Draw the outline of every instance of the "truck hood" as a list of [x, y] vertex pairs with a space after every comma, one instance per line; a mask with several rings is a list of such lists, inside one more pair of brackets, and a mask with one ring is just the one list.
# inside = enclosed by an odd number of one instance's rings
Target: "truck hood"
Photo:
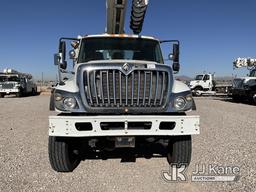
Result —
[[233, 81], [233, 87], [238, 88], [243, 88], [244, 86], [245, 85], [252, 86], [256, 85], [256, 77], [238, 77], [240, 78], [235, 78]]
[[[117, 60], [98, 60], [90, 61], [85, 63], [81, 63], [77, 65], [83, 64], [87, 64], [102, 63], [133, 63], [137, 64], [135, 63], [140, 64], [161, 64], [156, 62], [151, 61], [135, 60], [125, 60], [121, 59], [123, 60], [115, 59]], [[166, 63], [165, 65], [167, 65]]]

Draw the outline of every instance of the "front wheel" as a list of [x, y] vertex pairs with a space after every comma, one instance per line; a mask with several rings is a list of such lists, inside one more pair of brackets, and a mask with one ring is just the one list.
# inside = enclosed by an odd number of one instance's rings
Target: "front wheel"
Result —
[[194, 88], [194, 89], [192, 93], [193, 93], [193, 96], [201, 96], [201, 91], [203, 90], [202, 87], [198, 87]]
[[48, 148], [49, 158], [51, 166], [55, 171], [60, 172], [71, 172], [78, 166], [80, 162], [80, 158], [79, 157], [75, 152], [75, 147], [76, 147], [75, 143], [72, 139], [68, 138], [63, 138], [50, 136], [49, 139]]
[[171, 137], [169, 142], [167, 154], [167, 159], [169, 164], [176, 164], [179, 166], [183, 165], [187, 166], [190, 164], [192, 151], [192, 146], [191, 135], [187, 135], [185, 136], [177, 136]]
[[37, 92], [33, 87], [32, 90], [31, 95], [34, 96], [35, 96]]
[[235, 102], [241, 102], [242, 98], [238, 95], [234, 95], [233, 93], [232, 98], [232, 100]]
[[255, 104], [256, 104], [256, 92], [251, 92], [249, 95], [249, 99], [250, 103]]
[[4, 98], [5, 94], [4, 93], [0, 93], [0, 98]]
[[16, 93], [16, 97], [23, 97], [23, 95], [24, 95], [22, 90], [20, 88], [19, 92]]

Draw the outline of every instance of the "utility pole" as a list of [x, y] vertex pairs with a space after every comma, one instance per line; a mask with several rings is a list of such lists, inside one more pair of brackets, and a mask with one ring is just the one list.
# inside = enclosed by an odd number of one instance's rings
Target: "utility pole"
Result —
[[41, 86], [42, 88], [44, 80], [44, 75], [42, 71], [42, 73]]

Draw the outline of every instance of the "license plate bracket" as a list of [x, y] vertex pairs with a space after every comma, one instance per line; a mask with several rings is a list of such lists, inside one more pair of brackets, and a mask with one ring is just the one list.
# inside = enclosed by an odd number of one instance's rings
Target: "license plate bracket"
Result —
[[116, 137], [115, 140], [115, 147], [118, 148], [124, 148], [129, 147], [134, 148], [135, 146], [135, 137]]

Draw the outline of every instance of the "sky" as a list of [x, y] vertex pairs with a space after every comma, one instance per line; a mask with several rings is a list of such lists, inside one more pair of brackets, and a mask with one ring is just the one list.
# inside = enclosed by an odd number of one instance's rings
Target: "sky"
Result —
[[[247, 70], [233, 70], [232, 61], [238, 57], [256, 57], [256, 0], [150, 0], [144, 23], [142, 34], [152, 36], [162, 40], [169, 39], [177, 39], [181, 41], [180, 56], [181, 68], [180, 75], [184, 75], [192, 77], [199, 73], [206, 72], [216, 73], [216, 76], [247, 75]], [[28, 72], [34, 75], [35, 79], [40, 79], [43, 72], [44, 78], [55, 80], [57, 71], [56, 67], [53, 63], [53, 54], [57, 52], [59, 37], [76, 37], [79, 35], [104, 33], [106, 22], [105, 0], [13, 0], [9, 0], [0, 2], [0, 71], [8, 67], [24, 72]], [[125, 28], [127, 33], [132, 33], [129, 27], [129, 16], [130, 12], [128, 9]], [[171, 52], [171, 47], [164, 45], [164, 57], [167, 58], [167, 53]]]

